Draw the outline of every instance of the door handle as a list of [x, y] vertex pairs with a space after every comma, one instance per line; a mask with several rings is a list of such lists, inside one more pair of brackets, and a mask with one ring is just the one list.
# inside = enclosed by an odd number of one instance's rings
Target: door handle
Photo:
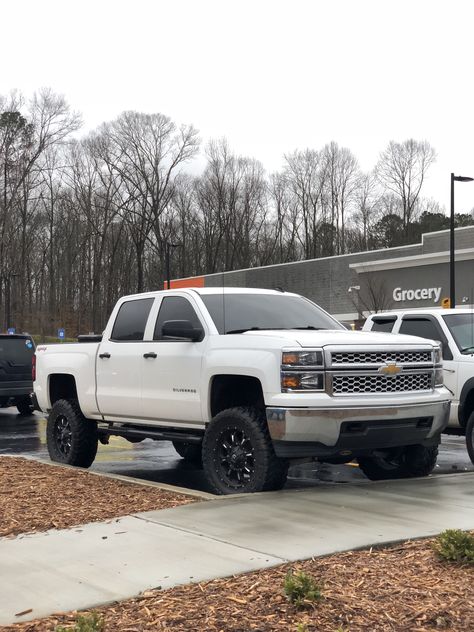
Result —
[[107, 352], [99, 354], [99, 358], [103, 359], [105, 358], [109, 358], [111, 357], [110, 353]]
[[142, 355], [144, 356], [142, 357], [147, 358], [153, 358], [153, 359], [157, 357], [157, 354], [154, 352], [149, 352]]

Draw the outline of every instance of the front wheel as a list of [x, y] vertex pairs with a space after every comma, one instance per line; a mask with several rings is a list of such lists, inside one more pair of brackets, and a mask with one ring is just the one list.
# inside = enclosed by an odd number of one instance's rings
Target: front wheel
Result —
[[358, 457], [359, 466], [363, 473], [371, 480], [382, 480], [406, 478], [426, 476], [431, 473], [435, 466], [438, 454], [438, 446], [426, 447], [419, 445], [401, 447], [379, 452], [369, 457]]
[[67, 400], [63, 399], [55, 402], [49, 415], [47, 425], [47, 446], [51, 460], [65, 464], [87, 468], [93, 463], [97, 452], [98, 442], [97, 423], [87, 419], [83, 415], [76, 400]]
[[466, 435], [466, 445], [470, 460], [474, 465], [474, 411], [470, 416], [467, 423], [466, 428], [465, 437]]
[[203, 465], [208, 482], [217, 494], [226, 494], [267, 491], [281, 489], [286, 481], [289, 461], [276, 457], [270, 437], [264, 413], [254, 408], [235, 407], [220, 412], [211, 421], [204, 436], [202, 451]]

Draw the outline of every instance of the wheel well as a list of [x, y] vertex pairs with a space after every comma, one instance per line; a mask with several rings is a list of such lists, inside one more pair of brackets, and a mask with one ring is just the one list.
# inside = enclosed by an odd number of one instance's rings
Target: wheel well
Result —
[[469, 419], [470, 415], [474, 412], [474, 388], [472, 388], [467, 394], [463, 403], [462, 408], [462, 413], [459, 420], [462, 427], [465, 428]]
[[49, 387], [50, 401], [52, 406], [58, 399], [66, 399], [68, 400], [77, 399], [77, 393], [75, 380], [72, 375], [64, 374], [52, 374], [49, 378]]
[[237, 375], [217, 375], [213, 377], [210, 401], [211, 417], [213, 417], [222, 410], [237, 406], [254, 406], [260, 408], [264, 408], [264, 400], [262, 387], [260, 382], [256, 377]]

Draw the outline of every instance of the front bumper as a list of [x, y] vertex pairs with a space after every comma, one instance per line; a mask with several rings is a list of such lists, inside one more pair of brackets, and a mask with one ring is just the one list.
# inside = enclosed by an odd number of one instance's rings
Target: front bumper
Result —
[[450, 400], [432, 403], [400, 405], [380, 407], [300, 408], [286, 408], [268, 407], [266, 411], [269, 431], [277, 456], [289, 458], [306, 457], [332, 458], [345, 455], [362, 455], [378, 449], [418, 444], [427, 445], [438, 445], [440, 438], [440, 434], [448, 424], [450, 405]]

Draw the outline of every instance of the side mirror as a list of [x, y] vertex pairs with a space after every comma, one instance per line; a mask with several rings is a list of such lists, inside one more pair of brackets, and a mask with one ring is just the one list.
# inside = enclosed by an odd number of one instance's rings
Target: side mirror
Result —
[[204, 331], [200, 328], [195, 328], [190, 321], [184, 320], [170, 320], [164, 322], [162, 329], [162, 335], [164, 339], [180, 339], [195, 342], [201, 341], [204, 336]]

